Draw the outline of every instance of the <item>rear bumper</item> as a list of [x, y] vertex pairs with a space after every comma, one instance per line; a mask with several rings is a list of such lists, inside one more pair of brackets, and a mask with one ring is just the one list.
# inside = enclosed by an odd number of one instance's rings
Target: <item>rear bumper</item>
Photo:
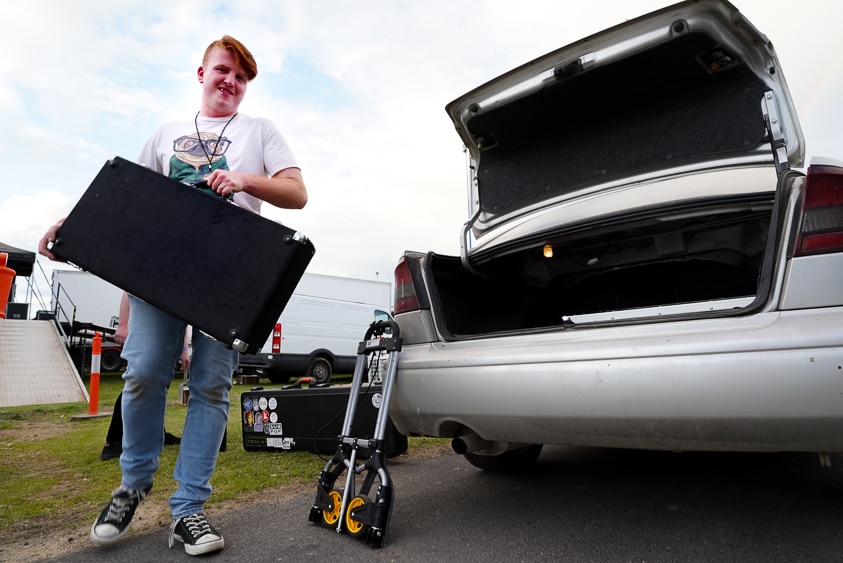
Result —
[[740, 317], [568, 331], [457, 342], [405, 345], [401, 354], [391, 416], [401, 433], [450, 437], [466, 429], [489, 441], [673, 450], [770, 451], [843, 451], [843, 307], [803, 311], [790, 311]]

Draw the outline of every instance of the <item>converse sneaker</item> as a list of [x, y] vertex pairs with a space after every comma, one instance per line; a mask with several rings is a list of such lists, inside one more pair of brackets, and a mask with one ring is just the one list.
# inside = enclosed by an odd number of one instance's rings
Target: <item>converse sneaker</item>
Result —
[[169, 540], [169, 547], [172, 548], [176, 540], [184, 543], [185, 551], [190, 555], [198, 555], [220, 550], [224, 547], [224, 539], [207, 521], [204, 514], [200, 512], [183, 517], [172, 522]]
[[151, 487], [138, 491], [128, 489], [121, 487], [113, 491], [111, 502], [103, 510], [96, 520], [91, 530], [90, 537], [91, 541], [96, 544], [110, 544], [119, 540], [130, 529], [133, 516], [137, 507], [146, 497]]

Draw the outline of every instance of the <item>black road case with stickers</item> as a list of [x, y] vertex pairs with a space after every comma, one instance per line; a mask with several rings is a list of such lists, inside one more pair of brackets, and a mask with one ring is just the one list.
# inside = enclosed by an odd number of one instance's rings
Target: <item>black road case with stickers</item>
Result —
[[[240, 408], [244, 450], [249, 451], [270, 451], [301, 450], [324, 454], [333, 454], [337, 448], [337, 438], [341, 431], [350, 392], [350, 386], [319, 387], [255, 390], [241, 393]], [[371, 438], [382, 399], [382, 386], [374, 384], [364, 384], [360, 391], [356, 415], [352, 429], [358, 436]], [[408, 446], [407, 437], [399, 433], [389, 419], [385, 437], [387, 458], [406, 453]]]
[[114, 158], [106, 163], [64, 222], [52, 247], [54, 254], [140, 298], [243, 353], [256, 354], [263, 345], [315, 252], [312, 242], [298, 232], [239, 207], [219, 196], [182, 183], [120, 158]]

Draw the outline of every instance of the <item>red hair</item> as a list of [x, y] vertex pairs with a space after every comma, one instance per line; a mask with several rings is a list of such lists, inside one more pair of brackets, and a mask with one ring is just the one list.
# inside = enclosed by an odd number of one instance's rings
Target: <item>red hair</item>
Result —
[[228, 51], [233, 55], [235, 62], [245, 70], [247, 78], [250, 81], [256, 77], [257, 73], [257, 64], [252, 54], [241, 42], [230, 36], [224, 35], [222, 38], [214, 41], [207, 47], [203, 57], [203, 66], [207, 65], [207, 61], [213, 49], [220, 48]]

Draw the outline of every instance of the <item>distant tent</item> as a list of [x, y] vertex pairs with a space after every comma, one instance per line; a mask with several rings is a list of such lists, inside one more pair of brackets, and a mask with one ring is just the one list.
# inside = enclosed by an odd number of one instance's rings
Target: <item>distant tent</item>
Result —
[[7, 266], [15, 271], [18, 276], [28, 277], [32, 274], [36, 256], [34, 252], [22, 250], [0, 242], [0, 253], [8, 253]]

